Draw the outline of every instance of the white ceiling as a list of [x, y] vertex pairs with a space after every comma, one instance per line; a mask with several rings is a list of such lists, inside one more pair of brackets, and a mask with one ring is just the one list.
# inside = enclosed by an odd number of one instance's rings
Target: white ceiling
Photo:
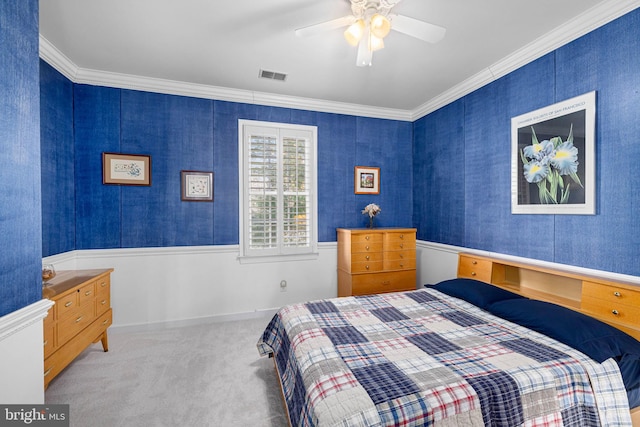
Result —
[[[433, 109], [482, 85], [639, 6], [640, 0], [401, 0], [393, 12], [446, 27], [445, 39], [436, 44], [430, 44], [393, 31], [385, 40], [385, 49], [374, 53], [372, 67], [355, 66], [356, 49], [346, 43], [340, 29], [304, 38], [295, 37], [294, 29], [349, 15], [350, 3], [345, 0], [41, 0], [40, 4], [41, 56], [73, 81], [187, 94], [258, 103], [310, 107], [317, 110], [364, 111], [366, 115], [410, 118]], [[260, 68], [288, 74], [285, 82], [257, 78]]]

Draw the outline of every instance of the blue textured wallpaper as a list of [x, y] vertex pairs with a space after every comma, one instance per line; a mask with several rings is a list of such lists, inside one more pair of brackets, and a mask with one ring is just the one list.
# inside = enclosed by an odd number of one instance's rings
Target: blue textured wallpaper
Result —
[[[636, 10], [618, 19], [419, 120], [414, 123], [414, 219], [420, 239], [633, 275], [640, 275], [640, 230], [639, 189], [634, 180], [640, 149], [637, 139], [640, 129], [640, 10]], [[512, 215], [510, 193], [510, 118], [594, 90], [596, 94], [596, 191], [597, 215]]]
[[52, 219], [43, 221], [43, 235], [48, 237], [43, 240], [42, 253], [64, 253], [75, 249], [75, 205], [73, 123], [73, 84], [44, 61], [40, 61], [40, 72], [41, 122], [40, 126], [42, 194], [41, 200], [43, 217]]
[[[75, 176], [74, 182], [76, 198], [75, 204], [76, 249], [111, 248], [120, 248], [120, 218], [121, 204], [119, 187], [102, 185], [102, 159], [101, 152], [118, 152], [120, 147], [120, 89], [74, 85], [73, 97], [74, 107], [74, 128]], [[44, 253], [48, 256], [55, 253]], [[45, 222], [49, 219], [44, 217]]]
[[40, 194], [40, 130], [38, 4], [38, 0], [0, 1], [0, 137], [0, 245], [1, 249], [0, 264], [0, 317], [40, 300], [42, 296], [41, 273], [42, 233], [42, 220]]
[[[383, 210], [376, 223], [380, 226], [412, 226], [411, 123], [392, 120], [373, 119], [284, 108], [262, 106], [91, 86], [73, 85], [73, 110], [75, 162], [75, 179], [57, 174], [55, 181], [76, 187], [75, 249], [237, 244], [239, 239], [238, 206], [238, 119], [246, 119], [318, 126], [318, 165], [319, 241], [336, 241], [336, 227], [360, 227], [367, 223], [360, 211], [368, 203], [377, 202]], [[102, 185], [101, 152], [114, 152], [151, 155], [152, 161], [152, 185], [148, 187]], [[180, 198], [180, 170], [214, 171], [214, 203], [182, 202]], [[369, 196], [355, 195], [353, 179], [355, 165], [381, 167], [381, 194]], [[73, 225], [74, 218], [43, 218], [49, 230], [53, 221], [65, 221]], [[50, 96], [48, 102], [65, 106], [67, 101]], [[55, 150], [59, 141], [52, 139], [42, 143], [55, 145], [46, 149]], [[59, 253], [54, 248], [44, 255]]]

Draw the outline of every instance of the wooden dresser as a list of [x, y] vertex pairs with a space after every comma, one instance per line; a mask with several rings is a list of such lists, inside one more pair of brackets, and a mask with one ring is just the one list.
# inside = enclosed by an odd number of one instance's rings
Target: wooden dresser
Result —
[[627, 283], [566, 271], [562, 271], [524, 263], [469, 254], [459, 253], [458, 277], [471, 278], [498, 286], [530, 298], [551, 302], [583, 313], [610, 324], [640, 340], [640, 286], [631, 283]]
[[350, 229], [338, 228], [337, 232], [338, 242], [338, 296], [360, 295], [416, 289], [416, 228], [385, 228], [363, 229]]
[[84, 350], [93, 343], [101, 341], [104, 352], [108, 351], [107, 329], [112, 323], [112, 310], [110, 306], [110, 274], [114, 269], [97, 269], [93, 270], [77, 270], [61, 271], [43, 287], [43, 298], [51, 299], [54, 303], [44, 321], [44, 384], [46, 388], [52, 380]]

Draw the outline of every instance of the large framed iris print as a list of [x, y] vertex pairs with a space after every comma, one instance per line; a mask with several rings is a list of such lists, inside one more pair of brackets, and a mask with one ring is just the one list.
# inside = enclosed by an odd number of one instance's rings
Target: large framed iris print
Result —
[[511, 182], [512, 214], [573, 214], [588, 215], [595, 214], [595, 117], [596, 93], [594, 91], [515, 117], [511, 118], [512, 146]]

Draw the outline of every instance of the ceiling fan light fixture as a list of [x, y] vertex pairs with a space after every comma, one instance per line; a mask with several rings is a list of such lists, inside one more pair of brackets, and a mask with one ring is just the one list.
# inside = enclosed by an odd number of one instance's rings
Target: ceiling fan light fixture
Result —
[[388, 18], [381, 14], [377, 13], [371, 17], [370, 24], [371, 32], [376, 38], [382, 39], [388, 35], [391, 29], [391, 23]]
[[348, 43], [353, 46], [357, 46], [363, 36], [365, 28], [365, 24], [362, 19], [358, 19], [345, 30], [344, 35], [345, 38]]
[[369, 50], [372, 52], [380, 50], [384, 48], [384, 42], [382, 38], [377, 37], [371, 32], [369, 39]]
[[370, 47], [370, 34], [368, 26], [365, 30], [365, 34], [363, 38], [360, 42], [358, 46], [357, 56], [356, 61], [356, 65], [360, 67], [371, 66], [372, 64], [372, 57], [373, 53]]

